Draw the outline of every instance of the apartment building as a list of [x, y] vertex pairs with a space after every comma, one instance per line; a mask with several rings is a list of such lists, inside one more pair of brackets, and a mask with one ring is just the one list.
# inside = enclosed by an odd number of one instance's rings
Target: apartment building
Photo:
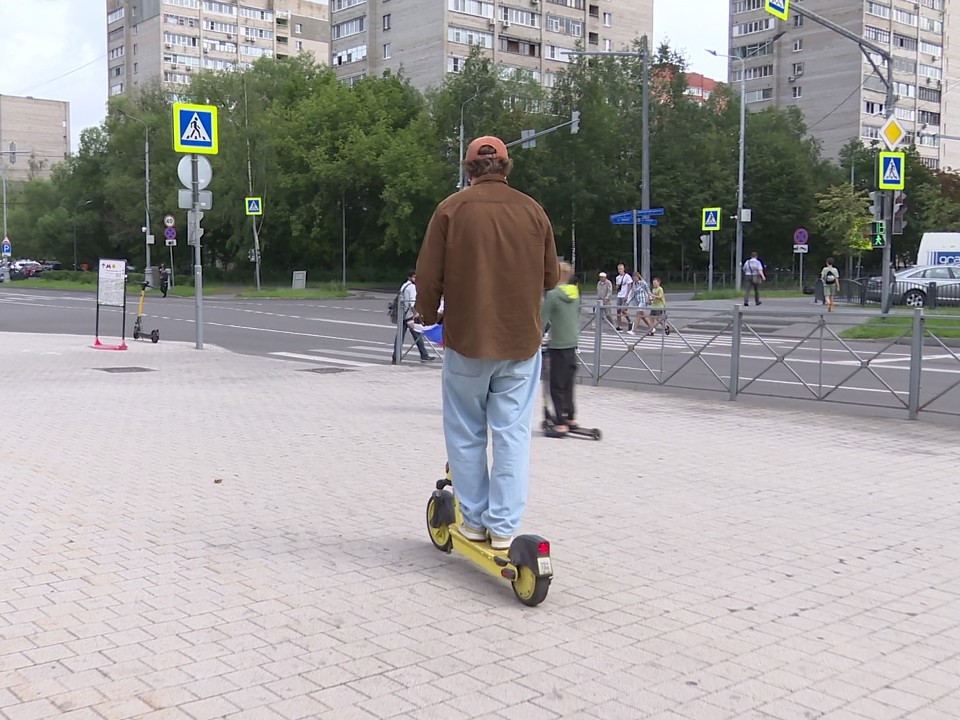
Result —
[[694, 72], [686, 73], [687, 88], [684, 93], [693, 100], [704, 106], [710, 99], [718, 84], [716, 80]]
[[643, 34], [652, 36], [654, 0], [330, 0], [331, 64], [343, 81], [353, 82], [365, 76], [400, 71], [419, 89], [438, 86], [447, 74], [461, 72], [473, 45], [479, 45], [501, 68], [505, 76], [524, 70], [545, 86], [552, 87], [558, 70], [571, 60], [563, 51], [575, 49], [580, 42], [586, 50], [622, 50]]
[[61, 101], [4, 95], [0, 95], [0, 171], [9, 182], [25, 181], [34, 177], [50, 177], [53, 166], [67, 157], [70, 151], [70, 112], [69, 103]]
[[189, 84], [192, 73], [201, 70], [226, 70], [250, 67], [259, 57], [281, 57], [306, 52], [312, 52], [320, 63], [326, 63], [329, 57], [329, 40], [328, 3], [310, 0], [106, 0], [108, 56], [108, 86], [110, 96], [130, 91], [139, 86], [159, 81], [173, 96]]
[[[886, 85], [871, 63], [871, 59], [886, 77], [886, 64], [877, 54], [868, 59], [854, 42], [793, 12], [788, 22], [781, 22], [764, 10], [764, 0], [731, 0], [729, 53], [741, 60], [730, 60], [729, 81], [736, 86], [744, 77], [747, 107], [751, 110], [794, 105], [802, 109], [811, 134], [822, 141], [825, 155], [833, 158], [851, 138], [860, 138], [866, 143], [878, 138], [886, 115]], [[905, 144], [915, 141], [923, 161], [930, 168], [960, 170], [960, 139], [946, 139], [951, 133], [960, 135], [960, 89], [946, 80], [960, 71], [960, 13], [950, 13], [944, 0], [802, 0], [802, 6], [889, 51], [893, 55], [895, 114], [908, 133]], [[784, 35], [768, 44], [781, 31]]]

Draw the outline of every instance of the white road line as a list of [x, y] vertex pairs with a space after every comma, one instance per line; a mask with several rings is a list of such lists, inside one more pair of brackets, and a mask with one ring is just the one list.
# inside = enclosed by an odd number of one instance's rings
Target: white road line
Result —
[[367, 353], [364, 353], [347, 350], [338, 350], [326, 348], [320, 349], [312, 349], [310, 352], [324, 353], [349, 357], [365, 358], [384, 362], [391, 359], [384, 356], [380, 356]]
[[289, 352], [271, 352], [268, 356], [277, 357], [316, 363], [329, 363], [340, 364], [353, 367], [377, 367], [376, 363], [367, 363], [344, 360], [343, 359]]
[[387, 345], [382, 347], [366, 346], [359, 346], [353, 345], [349, 346], [348, 345], [349, 349], [379, 352], [388, 353], [388, 354], [393, 352], [393, 343], [388, 344], [384, 344]]

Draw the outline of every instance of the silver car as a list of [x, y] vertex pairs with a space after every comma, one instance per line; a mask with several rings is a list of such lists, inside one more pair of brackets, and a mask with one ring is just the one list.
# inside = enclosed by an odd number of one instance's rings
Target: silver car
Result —
[[[960, 305], [960, 265], [929, 265], [912, 267], [895, 273], [892, 288], [891, 303], [895, 305], [905, 305], [909, 307], [923, 307], [933, 303], [931, 293], [936, 292], [936, 305]], [[880, 301], [882, 292], [882, 277], [876, 276], [868, 279], [865, 296], [867, 301]]]

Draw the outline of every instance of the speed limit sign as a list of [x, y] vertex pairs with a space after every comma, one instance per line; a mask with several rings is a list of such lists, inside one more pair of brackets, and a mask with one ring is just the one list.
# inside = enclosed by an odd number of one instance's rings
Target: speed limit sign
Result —
[[174, 227], [176, 223], [175, 217], [171, 214], [164, 215], [163, 222], [164, 226], [168, 228]]

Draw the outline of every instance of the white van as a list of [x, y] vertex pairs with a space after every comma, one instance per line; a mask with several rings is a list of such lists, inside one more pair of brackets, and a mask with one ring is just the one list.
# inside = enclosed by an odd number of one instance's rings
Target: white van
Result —
[[922, 237], [919, 247], [917, 261], [917, 266], [932, 265], [955, 265], [960, 264], [960, 232], [925, 232]]

